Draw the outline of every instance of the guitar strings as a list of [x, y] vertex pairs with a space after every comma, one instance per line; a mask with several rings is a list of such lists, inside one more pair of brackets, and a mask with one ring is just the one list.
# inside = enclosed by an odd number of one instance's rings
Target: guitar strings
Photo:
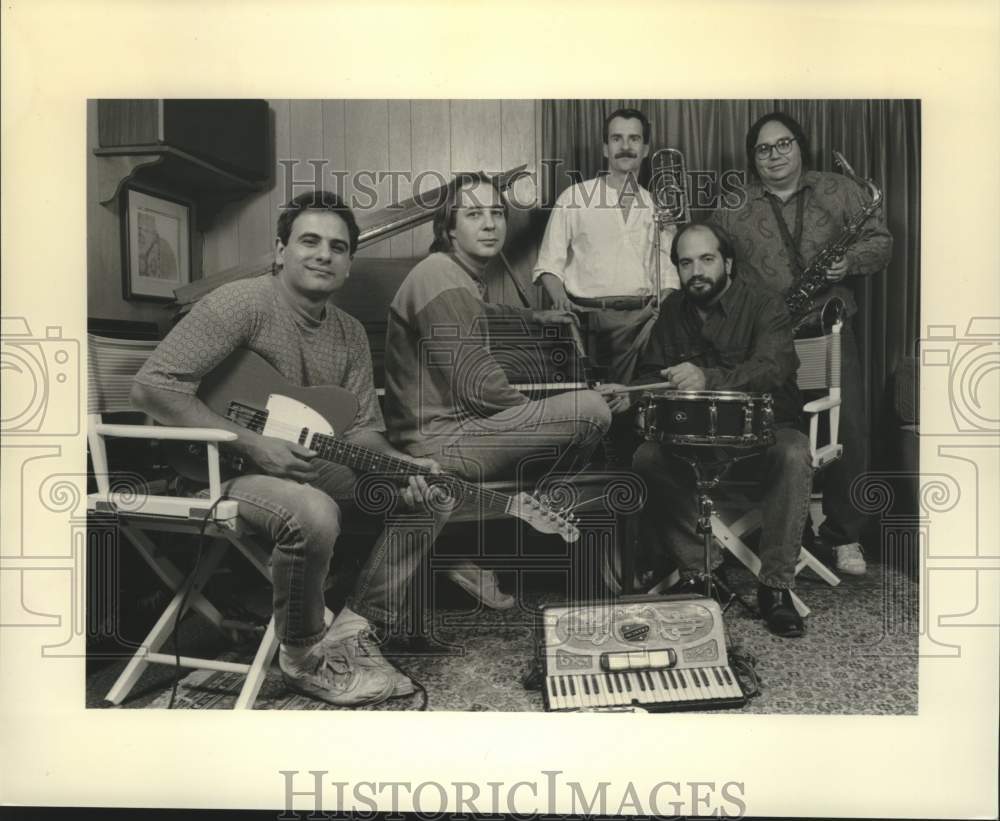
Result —
[[[429, 469], [398, 458], [349, 443], [331, 434], [315, 433], [313, 437], [323, 437], [321, 445], [344, 452], [350, 456], [361, 457], [361, 462], [370, 455], [372, 467], [377, 467], [377, 461], [393, 464], [396, 474], [411, 475], [416, 472], [437, 484], [444, 484], [460, 498], [469, 495], [481, 497], [491, 506], [509, 512], [515, 499], [506, 494], [491, 490], [446, 473], [432, 474]], [[228, 415], [231, 420], [260, 433], [268, 419], [267, 411], [236, 405], [230, 411]], [[289, 436], [289, 441], [301, 441], [302, 431], [307, 430], [279, 420], [271, 420], [271, 431]], [[555, 516], [557, 520], [563, 520], [569, 511], [558, 513], [539, 500], [535, 499], [540, 508], [540, 512]], [[541, 478], [538, 484], [542, 484], [556, 468], [565, 455], [565, 451]]]

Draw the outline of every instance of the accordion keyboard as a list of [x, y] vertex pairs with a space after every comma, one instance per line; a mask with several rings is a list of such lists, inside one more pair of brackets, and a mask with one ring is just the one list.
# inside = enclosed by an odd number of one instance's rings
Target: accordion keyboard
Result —
[[542, 608], [543, 667], [545, 672], [543, 687], [546, 709], [556, 711], [626, 708], [636, 706], [648, 711], [702, 710], [741, 707], [747, 702], [739, 682], [728, 663], [721, 610], [715, 600], [689, 597], [634, 598], [605, 603], [573, 605], [549, 605]]

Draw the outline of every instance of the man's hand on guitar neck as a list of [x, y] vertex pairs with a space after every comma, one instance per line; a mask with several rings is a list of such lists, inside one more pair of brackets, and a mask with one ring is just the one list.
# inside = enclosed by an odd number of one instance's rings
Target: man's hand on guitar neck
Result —
[[[401, 497], [405, 504], [412, 508], [433, 509], [440, 509], [446, 506], [450, 507], [454, 505], [446, 505], [446, 491], [440, 484], [436, 487], [429, 485], [424, 477], [420, 475], [413, 475], [408, 478], [408, 483], [401, 493]], [[440, 466], [434, 459], [413, 457], [399, 452], [399, 458], [411, 462], [436, 474], [443, 473]]]
[[438, 509], [445, 507], [444, 500], [441, 495], [444, 489], [439, 485], [436, 489], [428, 483], [422, 474], [426, 473], [439, 474], [443, 472], [440, 465], [433, 459], [424, 457], [415, 457], [398, 450], [380, 432], [372, 430], [363, 430], [346, 436], [352, 443], [413, 464], [421, 469], [419, 473], [409, 476], [406, 487], [401, 491], [401, 497], [404, 503], [411, 508]]

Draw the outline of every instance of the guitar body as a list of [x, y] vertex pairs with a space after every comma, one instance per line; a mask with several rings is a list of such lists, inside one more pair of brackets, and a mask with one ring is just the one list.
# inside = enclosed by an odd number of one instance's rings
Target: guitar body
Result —
[[232, 402], [262, 408], [266, 407], [271, 394], [290, 398], [313, 410], [326, 420], [333, 433], [340, 434], [352, 424], [358, 412], [358, 402], [351, 392], [338, 386], [299, 387], [292, 384], [264, 359], [254, 352], [240, 349], [236, 351], [202, 380], [197, 395], [210, 409], [221, 416], [226, 417]]
[[[522, 492], [514, 496], [488, 490], [450, 474], [432, 473], [428, 467], [415, 464], [409, 460], [356, 445], [339, 437], [357, 417], [358, 402], [348, 390], [333, 386], [303, 388], [291, 384], [260, 356], [250, 351], [236, 351], [202, 380], [197, 395], [211, 410], [241, 426], [267, 436], [298, 443], [315, 451], [319, 458], [363, 472], [376, 471], [395, 478], [404, 485], [410, 475], [422, 475], [429, 484], [442, 486], [452, 498], [477, 500], [495, 510], [522, 519], [540, 532], [558, 534], [568, 543], [580, 537], [574, 517], [558, 513], [541, 500]], [[168, 462], [181, 475], [200, 482], [208, 481], [204, 445], [176, 441], [164, 443]], [[220, 458], [223, 480], [247, 470], [240, 459]]]
[[[341, 433], [353, 423], [358, 411], [358, 402], [350, 391], [337, 386], [300, 387], [291, 383], [257, 353], [242, 348], [233, 353], [202, 380], [197, 395], [212, 411], [223, 417], [230, 417], [233, 404], [269, 410], [263, 434], [289, 440], [284, 430], [293, 427], [333, 435]], [[178, 474], [195, 481], [208, 482], [204, 445], [175, 441], [163, 444], [167, 461]], [[243, 461], [223, 458], [221, 463], [223, 481], [244, 472]]]

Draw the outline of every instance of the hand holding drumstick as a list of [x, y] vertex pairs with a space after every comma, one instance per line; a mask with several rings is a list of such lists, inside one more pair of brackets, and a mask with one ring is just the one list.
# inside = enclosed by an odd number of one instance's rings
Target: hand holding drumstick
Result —
[[630, 394], [634, 392], [661, 389], [669, 389], [691, 391], [699, 391], [705, 389], [705, 376], [703, 370], [688, 362], [684, 362], [677, 365], [661, 370], [660, 375], [666, 378], [667, 382], [630, 386], [613, 383], [607, 383], [602, 385], [597, 389], [607, 400], [610, 410], [615, 414], [622, 413], [630, 407], [631, 403]]

